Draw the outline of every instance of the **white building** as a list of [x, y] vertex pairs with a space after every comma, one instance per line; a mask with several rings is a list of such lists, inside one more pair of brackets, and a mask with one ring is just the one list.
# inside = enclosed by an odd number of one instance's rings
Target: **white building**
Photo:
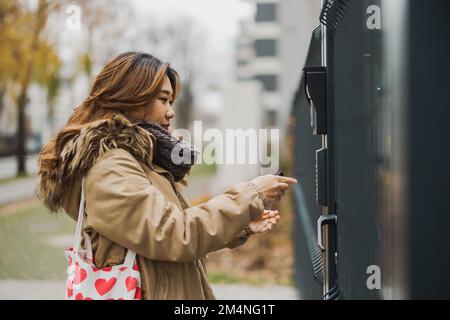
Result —
[[[243, 0], [254, 5], [254, 15], [248, 20], [241, 21], [240, 28], [240, 33], [236, 41], [236, 68], [235, 73], [236, 83], [230, 87], [234, 90], [225, 90], [226, 111], [234, 120], [228, 119], [228, 123], [222, 123], [221, 127], [227, 126], [235, 128], [237, 125], [244, 129], [254, 126], [258, 128], [276, 128], [280, 130], [280, 141], [283, 141], [288, 117], [296, 90], [301, 76], [312, 32], [319, 25], [320, 5], [320, 0]], [[218, 172], [216, 181], [217, 191], [234, 182], [245, 181], [262, 174], [275, 173], [272, 164], [269, 169], [261, 167], [256, 168], [249, 165], [225, 165], [217, 165]], [[280, 154], [274, 156], [284, 155], [283, 143], [271, 140], [272, 150], [279, 150]], [[257, 88], [259, 83], [260, 90], [249, 88]], [[266, 142], [259, 140], [260, 145]]]
[[255, 4], [255, 13], [252, 21], [241, 21], [241, 36], [237, 39], [236, 62], [236, 80], [241, 81], [255, 79], [261, 82], [264, 88], [262, 109], [265, 115], [264, 125], [284, 129], [293, 98], [299, 82], [307, 52], [312, 31], [319, 25], [320, 0], [243, 0]]

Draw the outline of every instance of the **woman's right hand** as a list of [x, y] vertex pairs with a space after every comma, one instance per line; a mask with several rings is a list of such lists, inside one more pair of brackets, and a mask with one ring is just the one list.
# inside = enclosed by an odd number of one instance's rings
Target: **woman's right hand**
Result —
[[280, 201], [282, 196], [284, 196], [285, 191], [289, 188], [289, 185], [297, 183], [296, 179], [289, 177], [274, 175], [265, 175], [254, 178], [252, 181], [258, 188], [263, 195], [268, 203], [273, 203], [277, 201]]

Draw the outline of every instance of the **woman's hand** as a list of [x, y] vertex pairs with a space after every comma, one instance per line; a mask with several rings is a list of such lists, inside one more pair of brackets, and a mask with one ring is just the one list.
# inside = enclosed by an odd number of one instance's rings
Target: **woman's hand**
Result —
[[249, 226], [252, 232], [256, 233], [260, 233], [271, 230], [276, 223], [280, 220], [280, 216], [278, 210], [264, 210], [263, 214], [260, 219], [256, 221], [250, 222]]
[[280, 201], [282, 196], [284, 196], [285, 192], [289, 187], [289, 185], [297, 183], [297, 180], [293, 178], [283, 176], [271, 175], [267, 175], [263, 176], [260, 176], [252, 180], [251, 180], [259, 189], [269, 204], [278, 201]]

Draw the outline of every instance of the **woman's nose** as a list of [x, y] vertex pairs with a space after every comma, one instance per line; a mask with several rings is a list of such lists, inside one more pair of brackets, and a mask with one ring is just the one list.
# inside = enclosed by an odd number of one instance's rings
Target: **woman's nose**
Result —
[[174, 118], [175, 114], [175, 113], [172, 107], [170, 105], [169, 108], [167, 112], [166, 113], [166, 118], [170, 120], [170, 119]]

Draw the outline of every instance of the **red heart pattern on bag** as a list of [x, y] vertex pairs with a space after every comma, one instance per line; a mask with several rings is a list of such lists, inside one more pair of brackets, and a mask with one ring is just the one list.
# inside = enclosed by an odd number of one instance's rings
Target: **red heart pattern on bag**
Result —
[[141, 300], [142, 298], [142, 291], [140, 287], [137, 287], [134, 299], [137, 300]]
[[93, 266], [93, 268], [92, 266], [94, 272], [102, 271], [109, 272], [112, 270], [112, 267], [110, 266], [111, 267], [97, 268]]
[[136, 288], [138, 284], [138, 279], [134, 277], [130, 276], [126, 278], [126, 281], [125, 281], [128, 292], [132, 291], [132, 290], [136, 289]]
[[87, 271], [82, 268], [80, 268], [78, 263], [76, 263], [75, 270], [74, 284], [79, 284], [86, 279], [87, 275]]
[[69, 289], [73, 289], [73, 278], [69, 278], [67, 282], [66, 283], [67, 288]]
[[75, 300], [93, 300], [92, 298], [88, 297], [84, 297], [82, 293], [78, 293], [75, 298]]
[[70, 285], [67, 285], [67, 296], [68, 298], [72, 297], [73, 293], [73, 288], [71, 283], [69, 281]]
[[107, 280], [102, 278], [95, 281], [95, 287], [98, 293], [102, 296], [106, 294], [106, 293], [110, 291], [116, 282], [117, 281], [116, 277], [114, 277]]
[[71, 278], [70, 277], [66, 283], [67, 296], [68, 298], [72, 297], [73, 293], [73, 279]]

